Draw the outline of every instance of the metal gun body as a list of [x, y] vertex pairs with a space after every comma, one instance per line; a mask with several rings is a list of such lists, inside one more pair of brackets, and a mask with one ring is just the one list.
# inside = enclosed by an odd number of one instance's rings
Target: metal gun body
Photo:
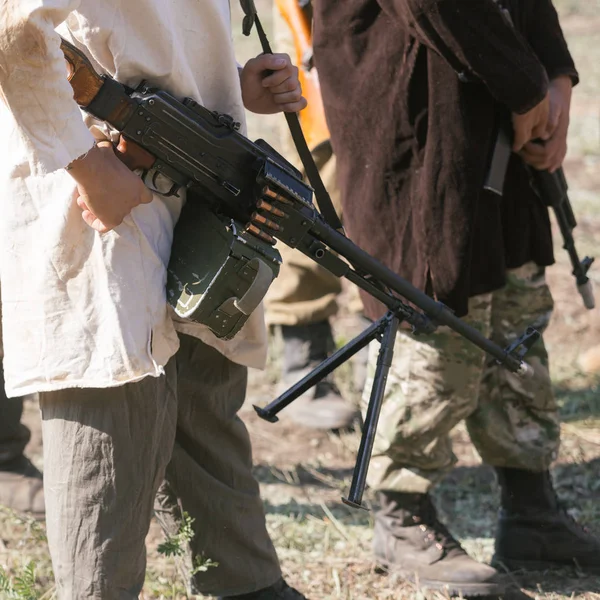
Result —
[[[130, 94], [124, 86], [110, 79], [110, 103], [102, 107], [103, 98], [100, 94], [86, 109], [96, 116], [107, 118], [127, 139], [136, 143], [156, 158], [151, 167], [179, 185], [196, 190], [198, 196], [229, 216], [250, 223], [256, 207], [257, 189], [268, 186], [285, 217], [278, 232], [270, 229], [266, 232], [291, 247], [296, 248], [340, 277], [345, 277], [374, 295], [392, 311], [400, 311], [402, 317], [417, 331], [432, 331], [438, 324], [449, 326], [488, 353], [512, 371], [520, 372], [525, 369], [523, 362], [511, 355], [453, 314], [449, 309], [415, 287], [365, 252], [323, 220], [312, 204], [312, 189], [302, 181], [300, 174], [267, 146], [254, 143], [237, 131], [239, 126], [229, 116], [210, 111], [189, 98], [181, 102], [166, 92], [153, 89], [142, 84]], [[114, 107], [126, 105], [129, 110], [120, 112], [120, 120], [109, 119]], [[421, 314], [402, 302], [397, 296], [401, 296], [423, 310], [425, 314]], [[361, 273], [369, 274], [368, 280]]]
[[[302, 252], [340, 277], [345, 277], [374, 296], [413, 327], [415, 332], [431, 332], [439, 325], [445, 325], [453, 329], [493, 357], [511, 371], [523, 373], [528, 369], [521, 357], [506, 351], [458, 318], [445, 306], [419, 290], [371, 256], [325, 222], [312, 203], [312, 189], [303, 181], [300, 173], [264, 141], [253, 142], [238, 132], [239, 125], [230, 117], [207, 109], [188, 97], [181, 102], [166, 92], [154, 89], [142, 83], [133, 91], [104, 75], [105, 84], [85, 110], [113, 125], [128, 141], [132, 141], [154, 157], [151, 168], [169, 178], [178, 186], [185, 186], [220, 212], [240, 221], [256, 224], [256, 197], [272, 202], [285, 217], [272, 217], [268, 220], [279, 227], [274, 229], [261, 223], [260, 229], [266, 235]], [[399, 296], [420, 307], [421, 313], [402, 301]]]

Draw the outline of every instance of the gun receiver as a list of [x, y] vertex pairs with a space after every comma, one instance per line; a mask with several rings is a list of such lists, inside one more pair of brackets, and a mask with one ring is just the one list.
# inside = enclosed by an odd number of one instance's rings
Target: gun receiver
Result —
[[[154, 183], [158, 172], [173, 181], [172, 194], [180, 187], [188, 188], [188, 204], [209, 206], [217, 214], [226, 216], [262, 243], [274, 244], [278, 240], [298, 250], [338, 277], [344, 277], [376, 298], [389, 308], [389, 313], [291, 389], [265, 408], [256, 410], [265, 419], [276, 420], [276, 414], [301, 394], [302, 389], [312, 386], [361, 348], [375, 339], [382, 339], [381, 360], [376, 375], [350, 495], [345, 501], [352, 506], [360, 506], [387, 375], [392, 356], [394, 338], [399, 325], [403, 321], [411, 325], [414, 333], [431, 332], [439, 325], [446, 325], [492, 356], [499, 364], [521, 375], [531, 374], [532, 370], [523, 360], [526, 351], [540, 336], [531, 328], [510, 347], [503, 349], [457, 317], [442, 304], [434, 300], [365, 252], [327, 222], [313, 205], [313, 190], [302, 179], [301, 173], [262, 140], [252, 142], [238, 132], [239, 125], [230, 116], [208, 110], [189, 98], [179, 101], [165, 91], [154, 89], [143, 82], [133, 91], [105, 75], [97, 77], [89, 63], [79, 57], [80, 51], [64, 41], [63, 46], [79, 72], [79, 76], [70, 78], [76, 98], [85, 98], [84, 110], [109, 123], [121, 133], [120, 158], [129, 166], [152, 167], [144, 178]], [[168, 301], [178, 312], [178, 299], [186, 290], [174, 286]], [[406, 299], [424, 312], [419, 312], [400, 298]], [[128, 160], [134, 154], [150, 158]], [[248, 27], [254, 13], [249, 13]], [[74, 89], [81, 84], [86, 90]]]

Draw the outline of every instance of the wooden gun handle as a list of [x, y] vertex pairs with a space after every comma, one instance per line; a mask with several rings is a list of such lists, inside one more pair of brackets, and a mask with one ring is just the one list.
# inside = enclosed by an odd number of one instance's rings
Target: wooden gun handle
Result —
[[114, 148], [116, 156], [131, 170], [140, 169], [147, 170], [151, 169], [156, 161], [156, 158], [139, 145], [136, 143], [122, 136], [121, 135], [118, 145]]
[[62, 38], [61, 39], [61, 48], [68, 66], [68, 80], [72, 87], [74, 92], [74, 100], [82, 107], [87, 107], [97, 95], [104, 83], [103, 79], [95, 70], [86, 56], [77, 48]]
[[[68, 66], [68, 80], [74, 90], [74, 100], [83, 108], [87, 107], [94, 99], [106, 81], [97, 73], [86, 56], [72, 44], [61, 38], [61, 48]], [[137, 144], [121, 136], [118, 145], [114, 148], [115, 154], [130, 170], [141, 169], [148, 170], [154, 165], [156, 158]]]

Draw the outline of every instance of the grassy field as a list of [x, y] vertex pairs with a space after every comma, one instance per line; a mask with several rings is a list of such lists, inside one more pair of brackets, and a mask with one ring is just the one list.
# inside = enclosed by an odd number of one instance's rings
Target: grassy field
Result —
[[[277, 547], [286, 579], [313, 600], [370, 600], [444, 598], [442, 594], [426, 594], [415, 587], [377, 572], [371, 556], [372, 512], [350, 510], [339, 501], [349, 487], [359, 434], [330, 435], [283, 424], [271, 425], [258, 420], [251, 408], [252, 403], [264, 403], [272, 398], [277, 376], [278, 339], [274, 339], [272, 357], [267, 371], [252, 373], [248, 406], [242, 411], [254, 442], [256, 471], [264, 497], [269, 530]], [[560, 455], [553, 469], [559, 495], [566, 501], [573, 516], [600, 535], [600, 378], [581, 370], [579, 359], [584, 351], [600, 343], [600, 312], [585, 312], [575, 291], [567, 260], [556, 235], [558, 263], [548, 272], [557, 307], [547, 337], [555, 390], [561, 406], [563, 440]], [[600, 255], [600, 52], [597, 39], [600, 28], [600, 0], [555, 0], [582, 79], [574, 95], [570, 136], [570, 152], [565, 168], [570, 184], [570, 194], [579, 222], [576, 237], [581, 253]], [[462, 426], [454, 431], [455, 449], [460, 459], [459, 467], [435, 490], [436, 501], [448, 525], [474, 557], [485, 561], [491, 559], [498, 491], [491, 469], [482, 465]], [[52, 599], [54, 590], [43, 525], [0, 508], [0, 598]], [[514, 590], [506, 598], [535, 598], [541, 600], [600, 600], [600, 577], [588, 577], [572, 568], [557, 572], [543, 572], [514, 576]], [[172, 559], [157, 551], [164, 537], [154, 522], [148, 537], [148, 575], [142, 598], [148, 600], [186, 598]], [[249, 137], [264, 137], [277, 146], [277, 116], [249, 120]], [[34, 401], [28, 401], [25, 417], [34, 432], [28, 452], [41, 468], [38, 413]], [[239, 36], [239, 7], [233, 2], [235, 37], [240, 62], [259, 52], [257, 41]], [[270, 28], [270, 0], [256, 0], [265, 25]], [[344, 313], [334, 322], [338, 339], [348, 338]], [[340, 374], [340, 385], [350, 393], [348, 368]], [[593, 272], [597, 290], [600, 283], [600, 265]], [[367, 491], [366, 502], [372, 505], [375, 498]]]

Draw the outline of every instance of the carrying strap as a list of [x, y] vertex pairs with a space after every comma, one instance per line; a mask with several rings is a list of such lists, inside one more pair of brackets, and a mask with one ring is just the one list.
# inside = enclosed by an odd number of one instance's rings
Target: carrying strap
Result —
[[[297, 113], [284, 112], [293, 140], [309, 181], [314, 190], [315, 197], [321, 213], [327, 223], [333, 228], [344, 234], [343, 227], [320, 175], [303, 133]], [[254, 0], [239, 0], [244, 13], [243, 28], [243, 34], [248, 36], [255, 25], [264, 54], [273, 54], [265, 32], [258, 17]]]

